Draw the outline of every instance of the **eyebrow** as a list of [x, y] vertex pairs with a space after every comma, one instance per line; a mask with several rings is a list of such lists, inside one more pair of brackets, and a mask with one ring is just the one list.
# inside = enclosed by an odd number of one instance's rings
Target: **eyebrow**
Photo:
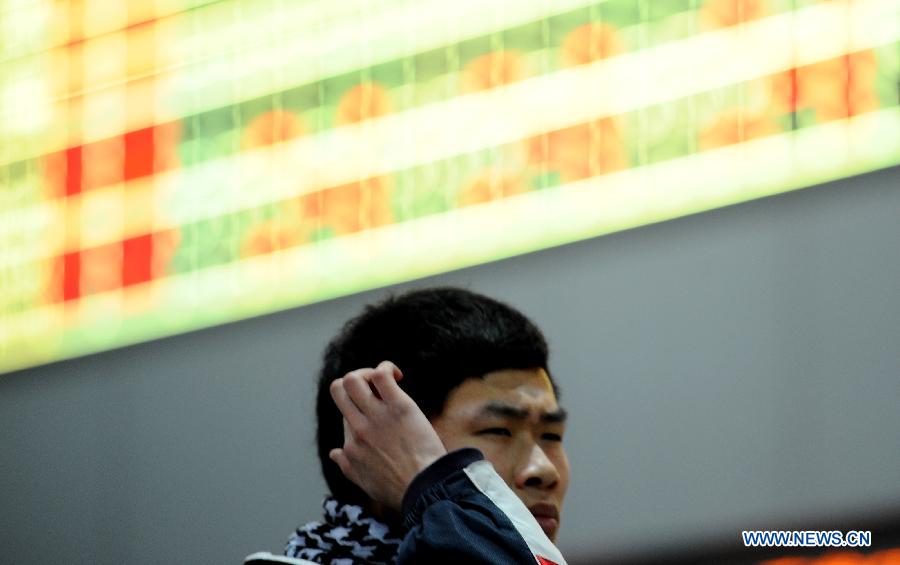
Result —
[[[520, 420], [526, 420], [530, 418], [531, 414], [529, 410], [503, 403], [497, 402], [491, 402], [482, 408], [479, 415], [488, 416], [496, 416]], [[558, 408], [550, 412], [544, 412], [540, 414], [539, 421], [547, 423], [563, 423], [566, 421], [568, 414], [566, 410], [562, 408]]]

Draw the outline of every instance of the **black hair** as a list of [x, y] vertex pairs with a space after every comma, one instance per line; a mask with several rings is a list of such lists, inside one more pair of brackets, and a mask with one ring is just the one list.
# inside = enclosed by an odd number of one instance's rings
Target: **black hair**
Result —
[[[366, 307], [362, 313], [348, 321], [326, 347], [318, 380], [317, 407], [317, 444], [323, 475], [332, 495], [342, 502], [365, 505], [370, 498], [344, 475], [328, 455], [331, 450], [344, 445], [342, 417], [329, 393], [329, 383], [356, 369], [376, 366], [384, 360], [393, 361], [405, 375], [399, 384], [430, 420], [439, 416], [451, 391], [468, 379], [479, 377], [496, 370], [542, 368], [548, 371], [548, 347], [542, 332], [519, 311], [497, 300], [461, 288], [442, 287], [411, 291]], [[558, 391], [551, 376], [554, 392]]]

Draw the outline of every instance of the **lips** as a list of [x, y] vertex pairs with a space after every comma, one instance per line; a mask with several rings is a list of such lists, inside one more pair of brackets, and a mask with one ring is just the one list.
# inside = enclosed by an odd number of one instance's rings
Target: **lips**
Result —
[[557, 508], [550, 504], [540, 503], [528, 507], [530, 511], [544, 532], [549, 536], [553, 535], [559, 525], [559, 512]]

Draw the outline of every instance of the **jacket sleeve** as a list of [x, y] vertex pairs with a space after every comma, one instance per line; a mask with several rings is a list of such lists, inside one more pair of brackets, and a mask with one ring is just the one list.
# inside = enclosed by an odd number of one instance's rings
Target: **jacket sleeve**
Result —
[[413, 480], [404, 496], [402, 508], [407, 533], [400, 546], [396, 563], [402, 565], [417, 563], [445, 563], [449, 562], [495, 564], [499, 563], [565, 565], [564, 559], [527, 509], [478, 450], [469, 448], [449, 453], [424, 470]]

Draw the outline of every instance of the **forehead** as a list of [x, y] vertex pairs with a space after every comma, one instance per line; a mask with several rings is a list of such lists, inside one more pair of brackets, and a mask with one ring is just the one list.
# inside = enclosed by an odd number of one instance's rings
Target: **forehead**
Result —
[[479, 415], [483, 407], [489, 403], [498, 401], [538, 413], [554, 411], [559, 407], [548, 376], [543, 368], [536, 369], [506, 369], [488, 373], [482, 378], [474, 378], [468, 379], [450, 393], [444, 408], [442, 416], [451, 417], [470, 418]]

